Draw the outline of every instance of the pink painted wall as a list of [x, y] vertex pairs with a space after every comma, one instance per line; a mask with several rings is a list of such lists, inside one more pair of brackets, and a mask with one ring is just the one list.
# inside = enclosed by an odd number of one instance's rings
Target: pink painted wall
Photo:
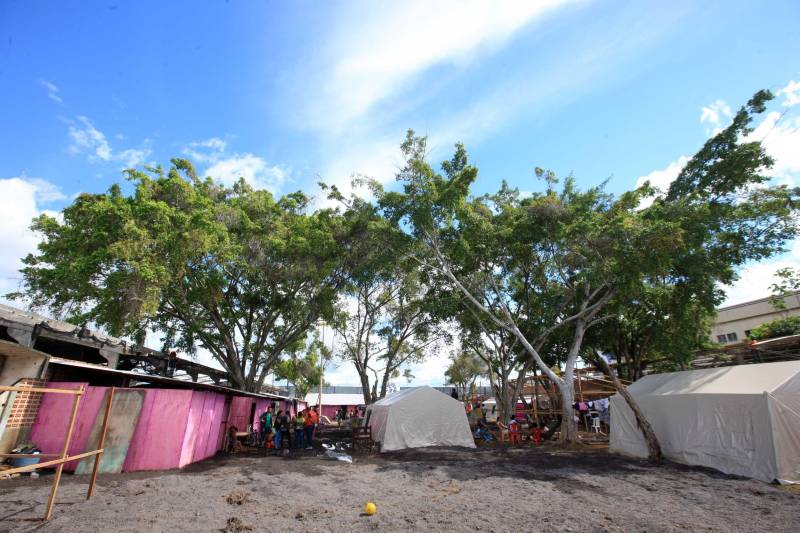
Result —
[[[29, 440], [38, 446], [44, 454], [61, 454], [66, 436], [74, 397], [70, 395], [52, 393], [43, 395], [42, 401], [36, 419], [32, 428]], [[81, 398], [72, 437], [68, 451], [70, 455], [85, 452], [95, 419], [103, 404], [107, 387], [88, 387], [87, 383], [60, 382], [47, 384], [51, 388], [61, 388], [76, 389], [83, 384], [85, 388], [85, 393]], [[79, 461], [73, 461], [65, 464], [65, 470], [73, 472]]]
[[[343, 406], [339, 405], [327, 405], [323, 403], [322, 409], [322, 413], [331, 420], [335, 420], [336, 412]], [[354, 409], [357, 405], [345, 405], [346, 411], [350, 411]]]
[[[136, 389], [144, 391], [144, 402], [123, 467], [123, 471], [160, 470], [176, 468], [214, 456], [222, 447], [227, 429], [232, 423], [242, 431], [248, 427], [252, 404], [256, 404], [255, 429], [259, 426], [258, 418], [274, 401], [266, 399], [234, 396], [230, 398], [230, 412], [226, 413], [226, 395], [209, 391], [161, 389]], [[31, 433], [31, 440], [45, 453], [60, 453], [68, 425], [73, 397], [59, 394], [49, 394], [44, 397]], [[94, 387], [83, 384], [87, 388], [79, 407], [69, 453], [74, 454], [85, 451], [94, 423], [104, 404], [107, 387]], [[76, 388], [83, 383], [53, 382], [47, 386], [62, 388]], [[73, 471], [78, 462], [65, 464], [66, 470]], [[285, 409], [288, 402], [278, 402], [280, 407]], [[306, 405], [301, 402], [297, 405], [302, 409]]]
[[194, 391], [192, 395], [189, 410], [186, 427], [181, 448], [181, 454], [179, 464], [181, 467], [192, 462], [198, 439], [202, 441], [203, 436], [203, 422], [204, 408], [206, 400], [206, 392]]
[[214, 456], [222, 447], [222, 439], [220, 438], [223, 433], [223, 429], [225, 399], [224, 395], [214, 393], [212, 397], [207, 397], [206, 402], [205, 409], [208, 415], [205, 420], [204, 427], [204, 431], [206, 435], [204, 446], [196, 446], [193, 461], [199, 461]]
[[175, 468], [181, 465], [183, 446], [194, 390], [146, 389], [145, 399], [133, 438], [123, 467], [123, 471], [160, 470]]
[[256, 399], [249, 397], [240, 397], [236, 396], [232, 398], [228, 420], [227, 427], [235, 426], [240, 431], [246, 431], [248, 425], [252, 423], [250, 417], [252, 406]]
[[226, 398], [222, 395], [214, 392], [194, 391], [192, 397], [183, 441], [179, 466], [182, 467], [188, 464], [202, 460], [215, 455], [218, 450], [217, 446], [219, 434], [223, 420], [223, 409]]

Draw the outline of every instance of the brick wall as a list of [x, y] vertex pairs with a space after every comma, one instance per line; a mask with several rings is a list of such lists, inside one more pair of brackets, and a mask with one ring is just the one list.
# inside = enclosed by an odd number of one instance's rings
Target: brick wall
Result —
[[[12, 405], [10, 414], [6, 428], [28, 428], [32, 427], [42, 400], [43, 393], [31, 392], [16, 392], [16, 396]], [[33, 378], [23, 378], [14, 386], [21, 386], [42, 387], [46, 386], [46, 380]]]

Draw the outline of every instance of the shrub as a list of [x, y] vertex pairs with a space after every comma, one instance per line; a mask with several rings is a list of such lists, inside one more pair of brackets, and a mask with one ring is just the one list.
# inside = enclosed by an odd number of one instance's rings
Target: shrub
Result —
[[789, 318], [778, 319], [754, 328], [750, 333], [750, 338], [754, 340], [761, 340], [792, 335], [800, 334], [800, 316], [787, 317]]

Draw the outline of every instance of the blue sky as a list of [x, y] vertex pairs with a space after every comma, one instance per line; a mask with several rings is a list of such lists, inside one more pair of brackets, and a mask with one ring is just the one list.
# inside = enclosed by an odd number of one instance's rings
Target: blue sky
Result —
[[[532, 172], [536, 165], [574, 176], [585, 187], [610, 178], [608, 189], [622, 192], [647, 176], [664, 186], [677, 172], [682, 162], [758, 88], [781, 91], [757, 133], [778, 161], [775, 180], [793, 184], [800, 173], [800, 104], [799, 2], [794, 1], [618, 2], [549, 0], [540, 2], [244, 2], [240, 0], [197, 2], [6, 1], [0, 3], [0, 202], [5, 222], [0, 238], [0, 291], [15, 288], [20, 257], [35, 247], [36, 237], [25, 230], [31, 217], [43, 211], [57, 211], [81, 191], [100, 192], [122, 178], [121, 168], [146, 163], [167, 164], [170, 156], [190, 157], [201, 171], [227, 182], [241, 175], [256, 185], [281, 193], [299, 189], [315, 195], [319, 179], [347, 188], [351, 173], [365, 173], [389, 183], [399, 159], [398, 146], [407, 127], [429, 135], [434, 160], [446, 158], [454, 142], [463, 141], [481, 171], [475, 192], [494, 191], [502, 178], [524, 191], [540, 187]], [[776, 267], [800, 263], [800, 250], [795, 244], [792, 251], [772, 262], [748, 267], [730, 294], [730, 303], [763, 295]], [[419, 369], [423, 382], [440, 380], [440, 367]]]

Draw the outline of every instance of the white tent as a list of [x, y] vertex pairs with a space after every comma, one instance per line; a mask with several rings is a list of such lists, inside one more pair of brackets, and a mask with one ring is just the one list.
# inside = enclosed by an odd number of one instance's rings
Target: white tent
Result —
[[367, 411], [372, 432], [373, 439], [381, 443], [381, 451], [387, 451], [430, 446], [452, 446], [475, 447], [463, 404], [447, 395], [432, 388], [426, 386], [405, 390], [387, 397], [369, 406]]
[[[650, 375], [635, 382], [628, 389], [653, 427], [665, 457], [686, 464], [707, 466], [729, 474], [741, 475], [765, 481], [800, 482], [800, 361], [746, 365]], [[617, 394], [611, 398], [610, 450], [615, 452], [640, 457], [647, 457], [647, 447], [632, 412], [622, 397]]]

